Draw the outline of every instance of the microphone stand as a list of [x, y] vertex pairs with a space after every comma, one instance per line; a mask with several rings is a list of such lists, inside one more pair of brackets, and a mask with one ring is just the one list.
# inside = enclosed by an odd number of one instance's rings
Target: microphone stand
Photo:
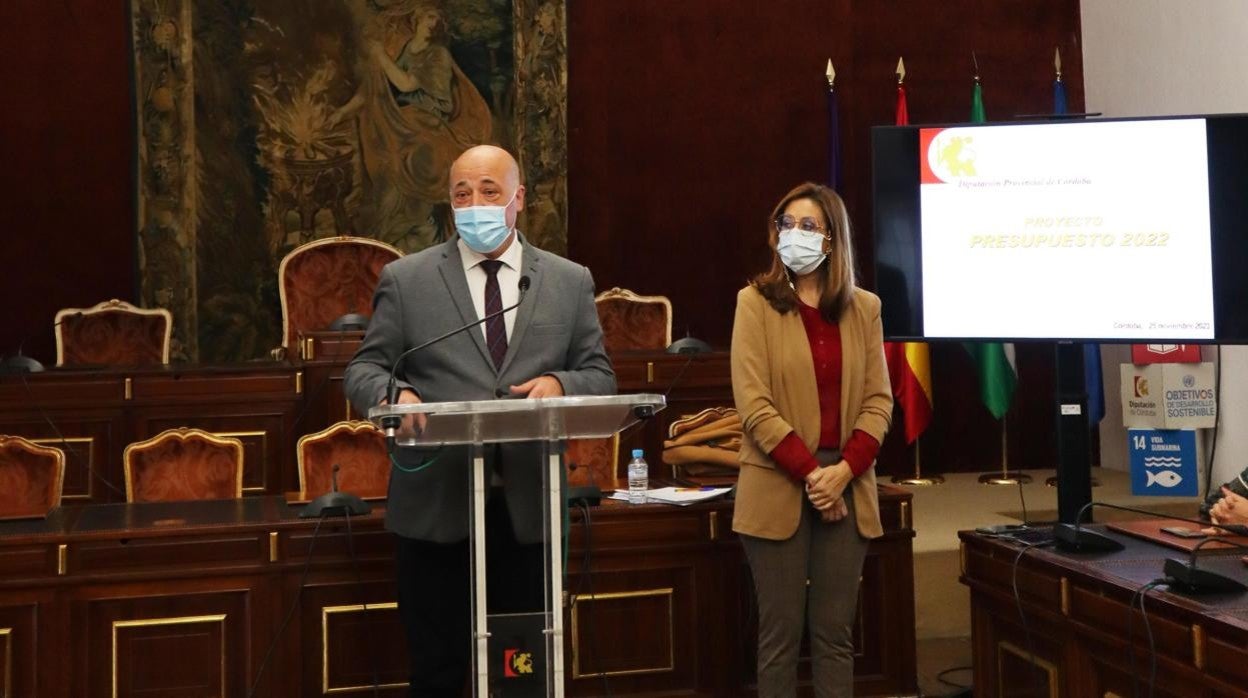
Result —
[[1215, 528], [1237, 535], [1248, 535], [1248, 526], [1229, 524], [1224, 525], [1193, 519], [1160, 514], [1146, 510], [1100, 502], [1090, 501], [1079, 510], [1074, 523], [1058, 523], [1053, 526], [1053, 535], [1058, 548], [1068, 552], [1111, 552], [1123, 549], [1123, 545], [1116, 540], [1098, 532], [1082, 528], [1083, 517], [1092, 506], [1099, 506], [1141, 514], [1155, 518], [1172, 519], [1194, 524], [1202, 527]]
[[[388, 405], [396, 406], [398, 397], [397, 374], [398, 367], [406, 357], [414, 353], [517, 308], [521, 305], [531, 284], [530, 278], [526, 275], [520, 278], [518, 285], [519, 297], [516, 303], [489, 314], [477, 320], [464, 325], [402, 352], [395, 360], [390, 371], [386, 394]], [[387, 441], [388, 450], [393, 451], [398, 428], [402, 422], [402, 417], [392, 414], [381, 418], [380, 423]]]
[[299, 514], [299, 518], [318, 518], [324, 516], [362, 516], [371, 513], [371, 506], [355, 494], [339, 490], [338, 482], [339, 464], [335, 463], [332, 467], [331, 479], [331, 491], [317, 497], [306, 505]]
[[1248, 589], [1242, 582], [1214, 571], [1198, 569], [1196, 565], [1198, 551], [1206, 545], [1215, 542], [1222, 543], [1238, 549], [1248, 549], [1248, 546], [1214, 537], [1209, 537], [1199, 542], [1192, 550], [1187, 562], [1172, 558], [1166, 559], [1163, 568], [1169, 586], [1173, 589], [1193, 594], [1222, 592], [1227, 593], [1241, 592]]

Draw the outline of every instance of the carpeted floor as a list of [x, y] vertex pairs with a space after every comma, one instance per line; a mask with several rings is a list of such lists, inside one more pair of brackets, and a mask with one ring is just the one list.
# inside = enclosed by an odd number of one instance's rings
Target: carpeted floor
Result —
[[[1045, 481], [1054, 471], [1027, 471], [1034, 481], [1021, 486], [1013, 485], [984, 485], [977, 482], [978, 474], [950, 474], [943, 485], [907, 488], [914, 493], [913, 504], [916, 619], [920, 684], [924, 695], [951, 695], [951, 687], [937, 682], [934, 677], [943, 669], [970, 664], [970, 615], [968, 590], [958, 580], [960, 571], [957, 531], [995, 524], [1014, 524], [1024, 522], [1023, 507], [1027, 510], [1026, 522], [1056, 520], [1056, 489], [1045, 485]], [[1122, 471], [1094, 468], [1093, 475], [1101, 484], [1093, 489], [1093, 500], [1145, 509], [1168, 515], [1195, 516], [1200, 499], [1192, 497], [1135, 497], [1131, 495], [1129, 475]], [[1136, 515], [1101, 508], [1093, 510], [1096, 521], [1140, 517]], [[953, 674], [959, 682], [969, 681], [968, 673]]]

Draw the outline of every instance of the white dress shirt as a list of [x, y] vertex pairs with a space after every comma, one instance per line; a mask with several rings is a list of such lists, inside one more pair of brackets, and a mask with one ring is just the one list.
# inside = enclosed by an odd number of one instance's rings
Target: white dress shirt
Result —
[[[522, 246], [519, 235], [516, 234], [509, 247], [498, 259], [502, 264], [497, 273], [497, 277], [501, 294], [502, 307], [506, 308], [516, 303], [519, 297], [518, 283], [521, 277], [522, 255]], [[487, 280], [487, 274], [480, 264], [489, 258], [471, 249], [460, 239], [457, 243], [461, 256], [467, 281], [478, 318], [485, 318], [485, 287]], [[506, 333], [509, 343], [511, 338], [517, 310], [513, 310], [503, 314]], [[483, 323], [478, 330], [487, 341], [486, 328], [487, 323]]]

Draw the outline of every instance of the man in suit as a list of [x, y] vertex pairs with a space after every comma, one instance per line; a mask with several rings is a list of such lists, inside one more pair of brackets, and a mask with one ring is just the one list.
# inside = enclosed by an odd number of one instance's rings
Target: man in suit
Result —
[[[450, 168], [450, 193], [458, 236], [447, 242], [392, 262], [384, 268], [374, 297], [374, 312], [363, 343], [345, 373], [346, 391], [361, 413], [385, 401], [390, 369], [402, 351], [518, 302], [520, 278], [527, 276], [531, 284], [519, 308], [406, 357], [399, 366], [398, 403], [409, 403], [612, 394], [617, 386], [596, 313], [593, 279], [586, 268], [531, 246], [515, 228], [516, 216], [523, 209], [525, 192], [514, 157], [496, 146], [476, 146], [464, 152]], [[470, 663], [471, 627], [468, 533], [470, 451], [466, 448], [447, 448], [432, 454], [402, 448], [390, 478], [386, 526], [397, 535], [398, 604], [409, 643], [412, 696], [460, 696]], [[540, 444], [525, 443], [486, 448], [486, 465], [491, 486], [487, 513], [488, 607], [491, 613], [541, 611], [543, 603]]]

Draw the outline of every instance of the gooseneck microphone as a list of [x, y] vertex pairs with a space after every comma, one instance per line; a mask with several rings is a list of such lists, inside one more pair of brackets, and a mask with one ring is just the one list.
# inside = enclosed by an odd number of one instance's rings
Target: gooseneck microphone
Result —
[[[28, 357], [23, 354], [24, 343], [43, 330], [35, 330], [20, 339], [17, 345], [16, 354], [0, 359], [0, 374], [27, 373], [43, 372], [45, 368], [42, 363], [32, 357]], [[65, 322], [79, 318], [84, 315], [83, 311], [76, 311], [66, 315], [52, 324], [51, 329], [55, 329]]]
[[1110, 552], [1120, 550], [1124, 547], [1121, 543], [1103, 534], [1081, 527], [1085, 515], [1091, 507], [1096, 506], [1137, 513], [1156, 518], [1176, 520], [1194, 524], [1202, 527], [1219, 529], [1237, 535], [1248, 535], [1248, 527], [1229, 524], [1217, 524], [1196, 519], [1172, 516], [1135, 508], [1095, 501], [1090, 501], [1078, 511], [1075, 524], [1063, 523], [1056, 524], [1053, 529], [1054, 539], [1059, 549], [1069, 552]]
[[[390, 371], [386, 394], [388, 404], [392, 406], [396, 404], [398, 399], [397, 370], [402, 361], [410, 355], [460, 333], [517, 308], [523, 303], [525, 296], [531, 285], [531, 278], [525, 274], [518, 281], [519, 297], [516, 303], [489, 314], [479, 319], [464, 325], [402, 352], [395, 360]], [[392, 442], [401, 423], [401, 417], [393, 414], [382, 418], [381, 425], [388, 440]]]

